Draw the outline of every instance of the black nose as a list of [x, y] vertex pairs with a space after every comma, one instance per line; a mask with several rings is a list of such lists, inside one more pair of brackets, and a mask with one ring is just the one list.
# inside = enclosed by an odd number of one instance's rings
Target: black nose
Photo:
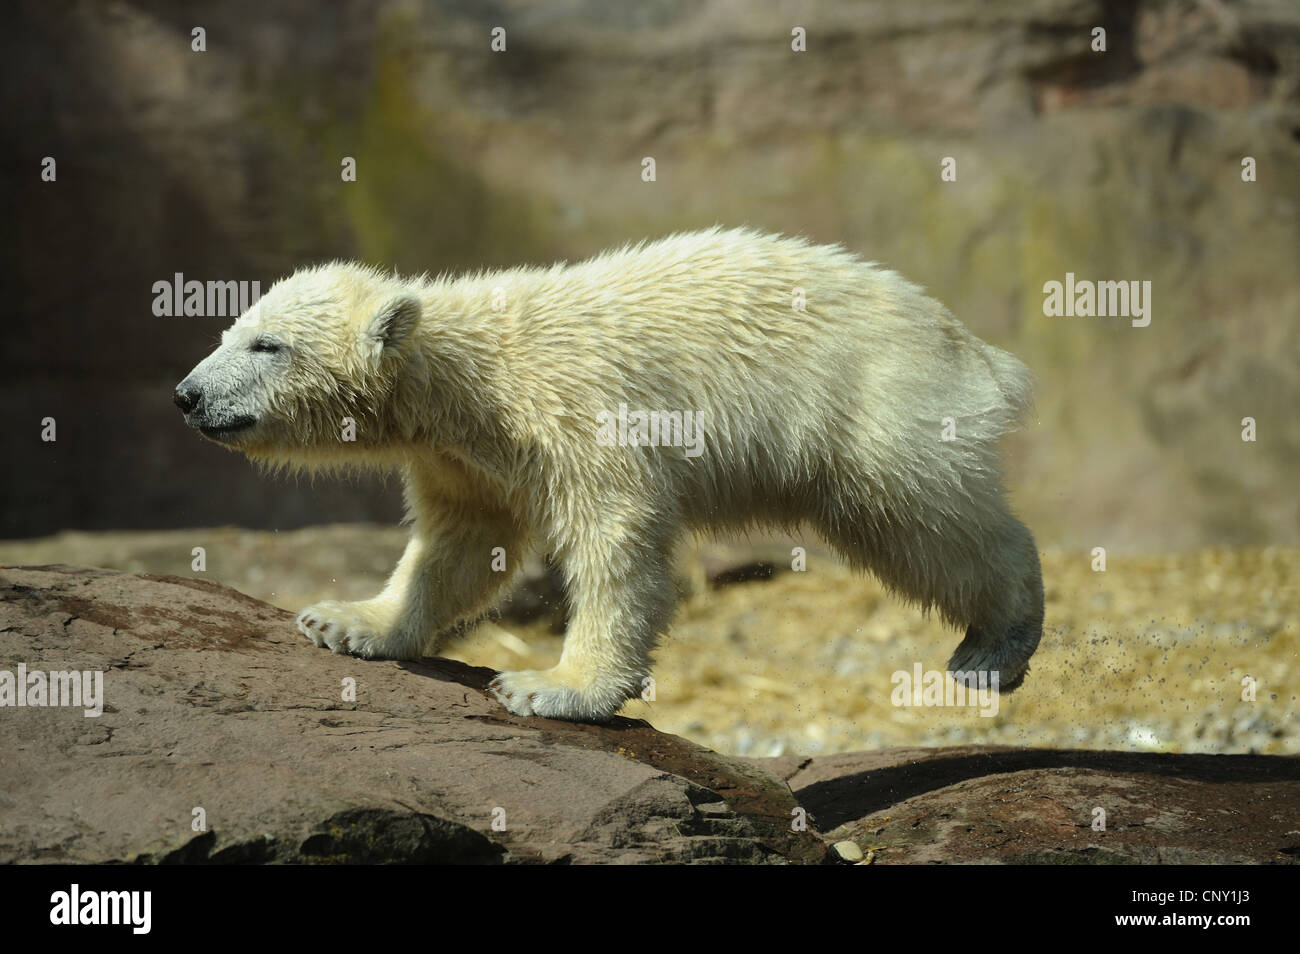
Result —
[[200, 393], [198, 389], [188, 382], [184, 381], [177, 386], [174, 395], [174, 403], [186, 414], [190, 413], [199, 403]]

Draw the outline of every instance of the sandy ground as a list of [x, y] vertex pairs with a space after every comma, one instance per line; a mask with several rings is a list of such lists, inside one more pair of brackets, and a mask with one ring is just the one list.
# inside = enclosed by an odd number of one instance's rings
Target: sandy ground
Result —
[[[1213, 549], [1148, 556], [1109, 556], [1106, 572], [1094, 572], [1089, 553], [1048, 551], [1042, 556], [1047, 598], [1047, 628], [1024, 687], [987, 705], [897, 705], [899, 672], [942, 670], [960, 635], [886, 594], [874, 580], [855, 574], [819, 548], [810, 547], [806, 571], [789, 572], [790, 542], [768, 540], [746, 545], [695, 544], [684, 549], [681, 566], [685, 594], [676, 621], [657, 654], [653, 702], [629, 702], [622, 712], [725, 753], [745, 755], [820, 754], [892, 746], [976, 743], [1214, 753], [1300, 753], [1296, 685], [1300, 622], [1300, 549]], [[142, 533], [66, 534], [40, 540], [0, 542], [0, 563], [69, 563], [207, 578], [296, 611], [312, 599], [372, 596], [402, 549], [404, 534], [398, 527], [335, 526], [281, 533], [218, 529]], [[558, 658], [562, 638], [544, 618], [526, 625], [506, 620], [485, 623], [447, 647], [444, 655], [492, 668], [546, 668]], [[782, 570], [766, 580], [709, 586], [713, 572], [765, 558]], [[193, 547], [204, 547], [206, 571], [192, 571]]]

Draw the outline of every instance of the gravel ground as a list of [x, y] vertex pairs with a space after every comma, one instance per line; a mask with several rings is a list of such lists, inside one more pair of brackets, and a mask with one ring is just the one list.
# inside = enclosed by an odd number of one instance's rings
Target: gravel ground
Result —
[[[1089, 553], [1048, 551], [1043, 554], [1048, 624], [1029, 676], [1018, 692], [997, 698], [996, 713], [978, 706], [895, 706], [895, 672], [942, 670], [960, 635], [886, 594], [874, 580], [855, 574], [820, 549], [810, 545], [806, 572], [777, 572], [769, 579], [719, 585], [705, 582], [720, 571], [758, 560], [788, 568], [791, 542], [765, 540], [740, 547], [705, 543], [685, 548], [682, 561], [684, 598], [674, 626], [657, 653], [655, 701], [629, 703], [622, 712], [725, 753], [750, 756], [815, 755], [881, 747], [973, 743], [1211, 753], [1298, 754], [1296, 683], [1300, 620], [1300, 550], [1284, 548], [1213, 549], [1145, 556], [1110, 556], [1106, 572], [1093, 572]], [[395, 527], [335, 526], [280, 533], [219, 529], [139, 533], [65, 534], [40, 540], [0, 542], [0, 562], [80, 564], [208, 578], [295, 611], [314, 599], [372, 596], [400, 552], [405, 534]], [[447, 648], [445, 655], [494, 668], [546, 668], [558, 658], [561, 642], [550, 620], [486, 622]], [[192, 571], [193, 547], [205, 548], [206, 571]], [[1243, 699], [1252, 679], [1255, 699]]]

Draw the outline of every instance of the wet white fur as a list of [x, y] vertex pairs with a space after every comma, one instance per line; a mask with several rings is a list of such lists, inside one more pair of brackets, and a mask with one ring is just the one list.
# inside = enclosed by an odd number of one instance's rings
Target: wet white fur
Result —
[[[671, 547], [687, 528], [723, 531], [757, 525], [808, 526], [904, 596], [969, 630], [950, 668], [999, 670], [1003, 685], [1019, 681], [1041, 633], [1042, 594], [1035, 543], [1004, 502], [996, 445], [1029, 405], [1029, 373], [1015, 358], [974, 338], [944, 307], [898, 276], [837, 248], [751, 231], [714, 228], [614, 251], [578, 264], [409, 281], [343, 262], [307, 269], [279, 282], [225, 334], [222, 346], [193, 372], [215, 418], [252, 414], [258, 425], [225, 442], [268, 464], [313, 469], [352, 465], [402, 469], [412, 531], [408, 548], [381, 594], [365, 602], [323, 602], [303, 610], [298, 625], [317, 644], [367, 657], [412, 658], [437, 649], [437, 636], [485, 611], [511, 575], [492, 571], [492, 550], [502, 546], [513, 569], [528, 546], [553, 554], [566, 579], [572, 612], [561, 659], [552, 670], [501, 673], [493, 687], [511, 712], [602, 721], [643, 688], [656, 638], [669, 624], [675, 604], [668, 563]], [[704, 413], [704, 453], [693, 459], [679, 447], [599, 446], [596, 415], [630, 409]], [[248, 344], [267, 334], [288, 346], [279, 354], [249, 356]], [[356, 442], [339, 439], [344, 417], [356, 420]], [[942, 441], [945, 417], [954, 420], [956, 440]], [[806, 311], [793, 308], [796, 287], [806, 294]]]

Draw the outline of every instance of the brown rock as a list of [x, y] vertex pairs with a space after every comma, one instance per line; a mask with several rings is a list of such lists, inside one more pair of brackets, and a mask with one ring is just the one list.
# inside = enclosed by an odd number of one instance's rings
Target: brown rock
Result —
[[[817, 835], [790, 831], [794, 799], [776, 777], [629, 719], [598, 727], [511, 717], [483, 692], [492, 672], [434, 658], [421, 663], [367, 662], [318, 650], [297, 633], [291, 614], [215, 584], [173, 577], [46, 565], [0, 570], [0, 654], [9, 669], [104, 671], [104, 714], [88, 719], [80, 708], [0, 708], [0, 862], [736, 862], [749, 863], [822, 862], [827, 851]], [[206, 831], [192, 830], [196, 808], [204, 811]], [[355, 680], [355, 703], [342, 697], [348, 679]]]
[[[782, 773], [830, 841], [850, 840], [876, 853], [875, 863], [1010, 863], [1081, 864], [1295, 863], [1300, 855], [1300, 760], [1294, 757], [1178, 755], [1120, 752], [1040, 750], [975, 746], [943, 749], [897, 749], [874, 753], [853, 753], [809, 760]], [[1093, 830], [1098, 807], [1105, 812], [1105, 831]]]
[[[0, 568], [0, 669], [103, 671], [104, 714], [88, 719], [80, 708], [0, 708], [0, 862], [84, 862], [826, 863], [845, 858], [827, 846], [850, 840], [874, 863], [1295, 863], [1300, 847], [1300, 759], [977, 747], [887, 750], [811, 758], [743, 759], [725, 757], [631, 719], [595, 726], [511, 717], [483, 692], [491, 671], [437, 658], [418, 663], [368, 662], [315, 649], [297, 633], [290, 613], [204, 580], [60, 566]], [[809, 832], [789, 830], [798, 807], [810, 814]], [[1097, 807], [1105, 811], [1105, 831], [1092, 829]], [[355, 679], [355, 701], [344, 700], [345, 681]], [[191, 827], [200, 808], [206, 828]]]

